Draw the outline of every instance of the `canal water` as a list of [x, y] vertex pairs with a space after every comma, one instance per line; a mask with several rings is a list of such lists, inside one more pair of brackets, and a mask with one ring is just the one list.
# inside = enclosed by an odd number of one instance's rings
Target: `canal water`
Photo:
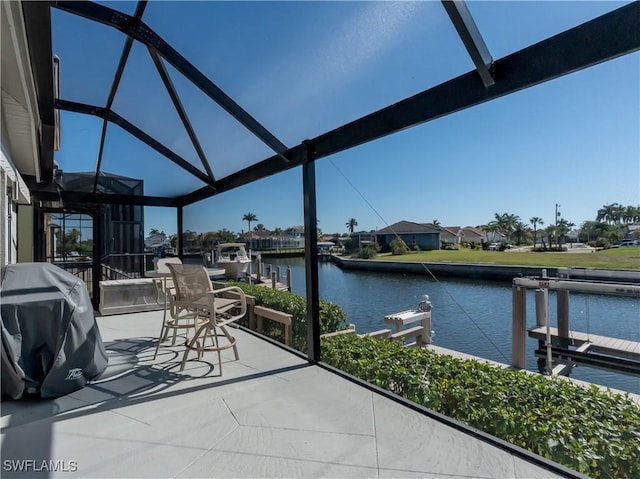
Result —
[[[510, 282], [440, 278], [436, 281], [425, 271], [425, 276], [345, 270], [330, 263], [320, 263], [319, 268], [319, 285], [321, 298], [340, 305], [348, 316], [347, 322], [355, 324], [358, 334], [390, 327], [383, 320], [385, 315], [416, 308], [426, 294], [432, 303], [432, 329], [435, 333], [434, 344], [446, 348], [504, 363], [511, 364], [511, 347], [512, 295]], [[633, 298], [577, 293], [570, 293], [570, 330], [636, 341], [640, 341], [640, 300]], [[612, 372], [580, 365], [572, 370], [571, 377], [613, 388], [640, 394], [640, 377]], [[300, 258], [266, 259], [264, 263], [281, 266], [284, 275], [287, 266], [291, 266], [292, 292], [305, 296], [305, 281], [304, 260]], [[537, 361], [533, 352], [537, 346], [537, 340], [527, 339], [527, 369], [537, 372]], [[535, 326], [535, 299], [533, 289], [527, 296], [527, 328]], [[555, 293], [550, 292], [549, 311], [552, 326], [557, 326]]]

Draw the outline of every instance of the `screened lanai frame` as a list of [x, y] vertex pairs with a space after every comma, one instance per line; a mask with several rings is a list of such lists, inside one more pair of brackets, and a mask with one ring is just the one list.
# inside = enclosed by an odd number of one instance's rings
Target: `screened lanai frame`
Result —
[[[305, 258], [308, 322], [308, 360], [314, 363], [320, 359], [318, 273], [316, 231], [315, 161], [384, 136], [613, 59], [640, 49], [640, 3], [634, 2], [576, 27], [498, 59], [492, 59], [463, 2], [442, 2], [473, 63], [475, 69], [331, 130], [284, 149], [241, 111], [235, 111], [256, 134], [272, 144], [273, 153], [259, 162], [218, 179], [215, 170], [209, 172], [205, 164], [197, 174], [162, 143], [104, 106], [72, 103], [63, 97], [53, 99], [52, 78], [51, 9], [64, 9], [88, 21], [93, 18], [126, 35], [127, 43], [135, 42], [155, 52], [149, 54], [160, 71], [166, 55], [179, 60], [179, 55], [139, 21], [144, 3], [125, 14], [92, 3], [52, 2], [23, 2], [23, 8], [40, 109], [41, 133], [39, 141], [42, 181], [53, 178], [54, 120], [55, 106], [58, 110], [89, 114], [106, 124], [117, 125], [204, 182], [206, 186], [179, 196], [137, 196], [86, 191], [58, 190], [51, 185], [27, 178], [34, 200], [76, 203], [112, 204], [173, 207], [177, 209], [178, 233], [182, 237], [182, 213], [185, 206], [295, 167], [302, 167], [304, 192]], [[569, 477], [582, 477], [577, 473], [415, 404], [360, 381], [363, 387], [368, 387], [409, 407], [467, 433]], [[225, 103], [229, 98], [186, 63], [186, 68]], [[100, 182], [97, 168], [94, 183]], [[234, 102], [227, 105], [234, 114]]]
[[[35, 26], [48, 24], [50, 33], [52, 8], [73, 15], [83, 21], [96, 22], [124, 36], [124, 46], [119, 54], [120, 59], [105, 103], [98, 105], [72, 101], [64, 97], [64, 84], [60, 97], [54, 99], [58, 111], [92, 115], [102, 123], [93, 191], [58, 190], [45, 185], [31, 184], [34, 198], [72, 203], [119, 204], [176, 208], [178, 238], [183, 234], [183, 208], [205, 199], [296, 167], [302, 167], [304, 206], [306, 286], [309, 316], [308, 353], [310, 361], [319, 361], [319, 310], [315, 173], [315, 161], [388, 135], [618, 57], [640, 49], [640, 3], [634, 2], [498, 59], [493, 59], [465, 2], [444, 0], [442, 5], [475, 69], [290, 147], [280, 140], [144, 22], [147, 2], [138, 2], [133, 10], [126, 13], [97, 3], [64, 1], [29, 2], [25, 17], [30, 38], [43, 40], [30, 42], [46, 51], [34, 52], [35, 61], [41, 62], [39, 71], [47, 71], [51, 50], [51, 41]], [[184, 194], [169, 196], [106, 194], [98, 188], [107, 128], [116, 125], [201, 182], [203, 186]], [[113, 105], [132, 48], [141, 48], [146, 51], [158, 74], [193, 148], [196, 158], [187, 159], [155, 137], [115, 111]], [[206, 154], [175, 84], [175, 72], [190, 82], [271, 151], [266, 157], [230, 174], [219, 175]], [[52, 148], [44, 146], [42, 154], [51, 154]]]

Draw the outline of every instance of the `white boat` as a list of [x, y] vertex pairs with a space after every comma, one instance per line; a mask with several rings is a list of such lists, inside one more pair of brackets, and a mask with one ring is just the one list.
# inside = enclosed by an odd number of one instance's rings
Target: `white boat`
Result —
[[222, 243], [217, 246], [215, 257], [215, 267], [220, 268], [225, 270], [225, 276], [229, 279], [239, 279], [249, 272], [251, 260], [246, 251], [244, 243]]

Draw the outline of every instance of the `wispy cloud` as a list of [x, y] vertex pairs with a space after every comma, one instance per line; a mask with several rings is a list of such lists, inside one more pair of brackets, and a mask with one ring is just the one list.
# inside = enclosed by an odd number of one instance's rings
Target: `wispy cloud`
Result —
[[[380, 57], [394, 48], [406, 33], [406, 29], [415, 29], [417, 25], [415, 17], [419, 9], [429, 7], [430, 2], [362, 2], [346, 16], [326, 30], [324, 34], [311, 43], [303, 38], [304, 47], [297, 45], [293, 37], [291, 49], [279, 55], [280, 61], [273, 64], [272, 69], [243, 94], [240, 100], [242, 104], [247, 105], [258, 118], [264, 118], [277, 129], [286, 124], [282, 129], [292, 136], [298, 136], [298, 132], [308, 134], [310, 118], [296, 118], [296, 125], [291, 125], [291, 114], [300, 111], [300, 105], [315, 108], [329, 97], [335, 98], [335, 93], [348, 88], [353, 82], [373, 68]], [[316, 108], [313, 115], [322, 115]]]
[[309, 72], [308, 78], [310, 82], [315, 81], [315, 87], [348, 81], [352, 76], [359, 74], [364, 68], [376, 61], [380, 55], [392, 48], [400, 38], [404, 28], [420, 6], [418, 2], [377, 2], [366, 4], [353, 18], [345, 18], [340, 26], [335, 30], [328, 31], [326, 38], [322, 39], [316, 47], [317, 61]]

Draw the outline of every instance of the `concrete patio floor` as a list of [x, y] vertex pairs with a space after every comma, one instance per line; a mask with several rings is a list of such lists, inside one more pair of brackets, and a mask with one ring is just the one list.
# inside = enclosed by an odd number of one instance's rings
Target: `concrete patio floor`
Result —
[[[183, 373], [179, 372], [182, 347], [163, 346], [154, 362], [155, 339], [160, 331], [161, 311], [97, 318], [110, 359], [106, 373], [93, 384], [70, 395], [50, 400], [2, 401], [2, 477], [93, 477], [112, 478], [281, 477], [452, 478], [543, 478], [560, 476], [488, 443], [421, 414], [343, 378], [245, 332], [237, 330], [240, 361], [234, 361], [231, 351], [223, 352], [223, 376], [219, 377], [215, 354], [207, 354], [198, 362], [193, 353]], [[59, 468], [57, 472], [47, 471], [42, 462]], [[21, 464], [29, 470], [21, 472], [14, 470]]]

